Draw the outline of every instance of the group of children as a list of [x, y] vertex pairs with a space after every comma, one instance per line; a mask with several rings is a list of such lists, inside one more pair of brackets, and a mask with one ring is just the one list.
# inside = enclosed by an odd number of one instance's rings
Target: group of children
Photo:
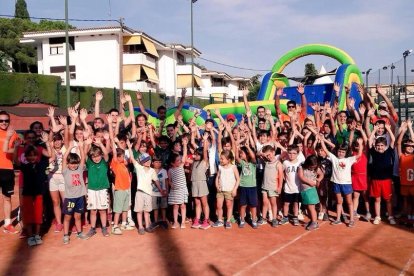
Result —
[[[87, 123], [87, 111], [76, 106], [68, 109], [69, 117], [55, 117], [53, 108], [49, 108], [50, 132], [27, 130], [22, 143], [9, 147], [8, 139], [14, 136], [14, 129], [8, 130], [3, 150], [14, 154], [14, 161], [21, 171], [20, 199], [24, 230], [30, 246], [41, 244], [40, 229], [43, 211], [42, 197], [47, 186], [52, 198], [56, 232], [63, 231], [63, 243], [70, 243], [70, 231], [75, 230], [79, 239], [88, 239], [95, 235], [99, 219], [103, 236], [120, 235], [123, 231], [136, 229], [131, 214], [136, 213], [138, 234], [152, 233], [157, 227], [177, 229], [187, 227], [206, 230], [211, 227], [232, 228], [236, 222], [241, 229], [248, 224], [255, 229], [268, 223], [273, 227], [290, 223], [296, 227], [305, 221], [305, 230], [314, 230], [319, 227], [318, 220], [330, 221], [328, 210], [333, 209], [331, 225], [345, 224], [354, 228], [362, 211], [364, 220], [378, 225], [381, 221], [381, 200], [385, 201], [386, 217], [390, 224], [396, 224], [392, 199], [402, 196], [403, 202], [400, 210], [409, 220], [414, 219], [413, 201], [414, 191], [414, 148], [412, 122], [407, 120], [397, 127], [398, 117], [390, 101], [379, 86], [376, 93], [384, 99], [376, 104], [373, 97], [362, 86], [358, 87], [363, 98], [358, 107], [346, 88], [346, 110], [338, 110], [340, 85], [334, 84], [336, 99], [323, 105], [315, 103], [309, 104], [315, 114], [307, 114], [308, 106], [303, 85], [299, 85], [297, 91], [301, 96], [301, 106], [292, 100], [287, 102], [287, 114], [281, 113], [280, 96], [284, 93], [282, 88], [277, 89], [275, 104], [277, 118], [273, 117], [270, 111], [260, 106], [254, 115], [244, 94], [246, 113], [238, 123], [233, 114], [223, 117], [218, 109], [214, 111], [218, 121], [208, 117], [200, 127], [196, 122], [201, 113], [196, 110], [192, 119], [185, 123], [180, 113], [185, 96], [185, 90], [173, 119], [166, 117], [166, 107], [158, 107], [158, 119], [145, 112], [140, 92], [136, 96], [142, 112], [134, 117], [131, 96], [121, 95], [121, 108], [110, 110], [104, 120], [99, 115], [99, 104], [103, 97], [101, 91], [96, 94], [95, 119]], [[81, 228], [85, 220], [90, 223], [90, 230], [84, 234]], [[130, 113], [127, 117], [123, 111], [123, 104], [128, 104]], [[370, 205], [370, 196], [375, 204]]]

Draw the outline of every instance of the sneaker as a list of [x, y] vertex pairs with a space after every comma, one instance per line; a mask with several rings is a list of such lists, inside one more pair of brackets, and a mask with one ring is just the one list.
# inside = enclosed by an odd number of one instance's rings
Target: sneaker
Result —
[[144, 235], [145, 233], [145, 229], [143, 228], [139, 228], [138, 231], [139, 236], [140, 235]]
[[381, 221], [381, 217], [377, 216], [374, 218], [373, 224], [375, 225], [379, 225]]
[[199, 219], [194, 219], [194, 221], [191, 227], [191, 228], [195, 229], [199, 229], [201, 227], [201, 223], [200, 225]]
[[275, 219], [274, 218], [271, 222], [271, 226], [274, 228], [278, 227], [278, 221]]
[[86, 235], [86, 236], [90, 237], [89, 238], [93, 236], [97, 233], [96, 230], [97, 229], [91, 228]]
[[396, 225], [396, 222], [393, 216], [389, 216], [388, 219], [389, 223], [392, 225]]
[[160, 227], [164, 228], [166, 230], [168, 230], [168, 222], [166, 221], [162, 221], [158, 223], [162, 226]]
[[259, 225], [263, 225], [267, 224], [267, 221], [265, 219], [261, 218], [260, 218], [257, 223]]
[[246, 223], [244, 220], [240, 220], [240, 222], [238, 226], [240, 228], [244, 228]]
[[338, 225], [342, 224], [342, 221], [340, 220], [335, 220], [330, 223], [332, 225]]
[[111, 233], [115, 235], [122, 235], [122, 232], [120, 228], [116, 226], [117, 227], [112, 227], [112, 229]]
[[201, 225], [200, 228], [200, 229], [205, 230], [207, 230], [211, 226], [208, 220], [206, 218]]
[[347, 219], [347, 216], [344, 214], [342, 214], [341, 217], [341, 221], [345, 223], [346, 223]]
[[130, 227], [135, 227], [136, 226], [135, 223], [132, 218], [128, 218], [127, 221], [127, 225], [132, 226]]
[[34, 237], [37, 245], [39, 245], [43, 244], [43, 241], [40, 235], [35, 235]]
[[61, 232], [63, 229], [63, 224], [57, 224], [56, 222], [54, 232], [57, 233]]
[[30, 247], [35, 246], [37, 245], [36, 240], [34, 236], [30, 237], [29, 237], [27, 241], [27, 242]]
[[107, 227], [103, 227], [101, 228], [102, 234], [104, 237], [109, 237], [110, 235], [109, 231], [108, 231]]
[[365, 216], [365, 219], [368, 223], [370, 221], [372, 217], [370, 212], [367, 212]]
[[70, 240], [70, 239], [69, 235], [64, 235], [63, 238], [63, 244], [69, 244]]
[[174, 224], [176, 223], [172, 224], [171, 228], [174, 229], [176, 229], [180, 227], [180, 224], [178, 223]]
[[353, 227], [355, 226], [355, 221], [351, 220], [351, 222], [350, 220], [347, 226], [352, 228]]
[[299, 226], [300, 225], [299, 220], [298, 218], [293, 218], [293, 220], [292, 221], [294, 226]]
[[356, 212], [358, 211], [354, 211], [354, 218], [358, 218], [358, 220], [361, 216]]
[[[77, 234], [77, 238], [83, 240], [88, 240], [91, 236], [89, 236], [89, 232], [90, 232], [89, 230], [88, 234], [86, 234], [82, 232], [81, 232]], [[96, 230], [95, 232], [92, 236], [95, 234], [96, 234]]]
[[222, 221], [218, 220], [211, 226], [215, 228], [222, 227], [224, 226], [224, 223]]
[[329, 217], [327, 213], [324, 213], [323, 217], [323, 221], [329, 221]]
[[4, 233], [15, 234], [19, 233], [20, 232], [16, 229], [15, 228], [12, 224], [8, 224], [8, 225], [3, 227], [3, 229]]
[[304, 219], [304, 215], [300, 212], [297, 217], [298, 220], [303, 221]]
[[284, 225], [288, 223], [289, 221], [288, 217], [283, 217], [279, 222], [280, 225]]
[[132, 231], [130, 230], [135, 230], [135, 227], [134, 227], [129, 224], [122, 224], [120, 228], [121, 230]]
[[325, 214], [323, 212], [319, 212], [318, 216], [318, 220], [323, 220], [323, 218]]
[[258, 224], [256, 220], [252, 220], [252, 227], [253, 229], [257, 229], [258, 228]]
[[306, 228], [305, 229], [309, 231], [315, 230], [319, 229], [319, 225], [316, 221], [314, 222], [310, 222]]
[[232, 228], [232, 225], [230, 221], [227, 221], [225, 224], [225, 228], [228, 229]]

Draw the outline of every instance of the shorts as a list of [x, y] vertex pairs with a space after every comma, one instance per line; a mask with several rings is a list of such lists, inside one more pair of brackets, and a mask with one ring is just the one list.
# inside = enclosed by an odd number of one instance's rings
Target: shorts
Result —
[[234, 196], [233, 198], [232, 193], [231, 191], [217, 191], [216, 199], [217, 198], [223, 198], [224, 196], [224, 199], [229, 200], [234, 200]]
[[113, 212], [118, 214], [129, 210], [130, 202], [130, 191], [128, 190], [116, 190], [114, 191], [113, 208]]
[[192, 197], [200, 197], [207, 196], [209, 193], [208, 187], [206, 181], [194, 181], [193, 180], [191, 189], [192, 195]]
[[26, 224], [42, 224], [43, 222], [43, 199], [42, 195], [30, 196], [28, 196], [24, 195], [22, 205], [23, 203], [23, 222]]
[[283, 197], [284, 202], [293, 203], [298, 203], [300, 200], [299, 193], [295, 193], [289, 194], [290, 193], [285, 193], [284, 192]]
[[14, 193], [15, 176], [14, 171], [15, 170], [7, 169], [0, 169], [0, 187], [2, 191], [2, 194], [7, 197], [11, 197]]
[[414, 196], [414, 186], [410, 185], [401, 185], [400, 190], [400, 192], [401, 196]]
[[319, 199], [316, 187], [312, 187], [305, 190], [304, 190], [300, 193], [302, 201], [302, 204], [307, 205], [314, 205], [319, 203]]
[[99, 190], [92, 190], [88, 189], [87, 194], [87, 209], [90, 210], [104, 210], [109, 208], [109, 197], [107, 189]]
[[168, 205], [167, 197], [152, 196], [152, 208], [153, 210], [163, 208], [161, 209], [165, 209], [169, 206]]
[[333, 183], [333, 191], [335, 194], [339, 194], [348, 195], [353, 193], [352, 184], [341, 184]]
[[352, 187], [354, 191], [366, 191], [368, 187], [367, 184], [368, 182], [368, 178], [366, 173], [354, 173], [356, 174], [352, 174]]
[[273, 197], [278, 197], [279, 195], [279, 193], [275, 190], [268, 190], [262, 189], [262, 194], [267, 194], [267, 196], [268, 198]]
[[65, 190], [64, 178], [62, 174], [53, 174], [49, 179], [49, 191], [54, 192], [52, 191], [57, 191], [64, 192]]
[[372, 179], [370, 185], [370, 196], [376, 198], [382, 197], [385, 200], [390, 200], [392, 195], [392, 179], [376, 180]]
[[255, 187], [240, 187], [240, 202], [239, 204], [243, 206], [246, 205], [253, 207], [255, 207], [258, 205], [258, 201], [257, 188]]
[[134, 211], [137, 212], [151, 212], [152, 210], [152, 196], [145, 193], [139, 190], [136, 193], [135, 200], [135, 204]]
[[73, 213], [83, 213], [85, 208], [85, 201], [83, 195], [82, 197], [74, 198], [65, 198], [63, 204], [63, 208], [62, 210], [63, 214], [68, 215], [73, 215]]

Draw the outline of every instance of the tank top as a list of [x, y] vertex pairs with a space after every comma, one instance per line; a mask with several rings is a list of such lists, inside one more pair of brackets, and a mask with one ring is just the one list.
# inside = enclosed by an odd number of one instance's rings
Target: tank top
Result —
[[206, 181], [206, 173], [208, 166], [206, 161], [194, 161], [192, 168], [191, 177], [191, 181]]
[[[317, 178], [317, 176], [316, 172], [311, 170], [305, 169], [303, 169], [303, 174], [305, 178], [314, 182]], [[312, 188], [313, 187], [303, 182], [302, 183], [302, 190], [306, 190], [310, 188]]]
[[221, 190], [226, 192], [231, 191], [233, 190], [236, 183], [236, 179], [234, 173], [234, 169], [235, 165], [230, 165], [230, 166], [226, 168], [220, 165], [219, 167], [220, 175], [220, 180]]

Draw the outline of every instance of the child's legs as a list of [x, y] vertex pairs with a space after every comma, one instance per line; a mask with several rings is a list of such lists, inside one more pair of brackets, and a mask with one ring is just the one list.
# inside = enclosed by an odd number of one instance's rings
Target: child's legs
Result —
[[262, 217], [265, 218], [266, 218], [267, 213], [269, 204], [269, 199], [267, 193], [268, 192], [262, 192], [263, 199], [262, 210]]
[[55, 217], [57, 224], [61, 224], [62, 223], [61, 216], [61, 200], [59, 191], [50, 191], [50, 193], [53, 205], [53, 209]]
[[360, 196], [360, 192], [358, 191], [354, 191], [353, 194], [353, 206], [355, 211], [357, 212], [358, 210]]
[[232, 219], [232, 214], [234, 201], [229, 199], [227, 199], [225, 200], [227, 212], [227, 221], [230, 221], [231, 217]]
[[[366, 207], [366, 212], [368, 213], [370, 212], [369, 199], [368, 193], [367, 191], [363, 191], [362, 193], [364, 201], [365, 209]], [[354, 206], [355, 210], [357, 209]]]
[[184, 203], [180, 205], [181, 214], [182, 220], [182, 224], [184, 224], [186, 220], [186, 203]]
[[[119, 224], [119, 219], [121, 215], [120, 213], [114, 213], [114, 226], [118, 226]], [[123, 213], [122, 214], [123, 216]]]
[[94, 210], [90, 210], [90, 223], [92, 228], [96, 228], [97, 215], [97, 211], [96, 209]]
[[310, 216], [311, 222], [315, 222], [317, 219], [317, 215], [315, 207], [315, 205], [311, 204], [307, 206]]
[[208, 197], [206, 196], [204, 196], [200, 198], [201, 203], [203, 210], [205, 219], [207, 219], [208, 221], [210, 214], [210, 209], [208, 203]]
[[216, 205], [217, 203], [216, 208], [216, 210], [218, 218], [218, 220], [222, 221], [223, 219], [223, 207], [224, 197], [218, 197], [217, 200]]
[[345, 199], [347, 203], [350, 215], [350, 221], [353, 221], [354, 219], [354, 210], [353, 206], [352, 193], [348, 193], [350, 194], [345, 195]]
[[[81, 215], [83, 214], [75, 212], [74, 214], [75, 226], [77, 230], [77, 232], [82, 232], [81, 223]], [[66, 220], [66, 215], [65, 218]]]
[[157, 222], [158, 220], [159, 212], [158, 208], [156, 208], [153, 210], [154, 222]]
[[327, 196], [323, 195], [325, 196], [320, 196], [320, 212], [327, 213], [328, 213], [327, 208]]
[[257, 220], [257, 207], [254, 207], [250, 206], [250, 211], [252, 216], [252, 220], [254, 221]]
[[128, 211], [123, 211], [122, 214], [122, 222], [124, 223], [125, 222], [126, 224], [127, 221]]
[[138, 225], [139, 229], [142, 229], [143, 228], [143, 224], [142, 211], [141, 212], [137, 212], [137, 217]]
[[39, 235], [40, 234], [41, 224], [34, 224], [34, 233], [35, 235]]
[[195, 205], [196, 216], [194, 217], [198, 220], [199, 220], [201, 216], [201, 201], [199, 197], [195, 197], [194, 199]]
[[241, 220], [244, 220], [246, 215], [246, 209], [247, 205], [242, 205], [241, 204], [240, 209], [239, 213], [240, 211], [240, 216]]
[[293, 202], [293, 213], [294, 217], [297, 217], [298, 215], [299, 207], [299, 203], [297, 202]]
[[393, 216], [392, 200], [393, 199], [388, 199], [386, 200], [386, 204], [388, 215], [389, 216]]
[[173, 216], [174, 224], [177, 224], [178, 222], [178, 214], [179, 206], [178, 204], [174, 204], [173, 207]]
[[144, 212], [145, 226], [148, 227], [151, 225], [150, 217], [150, 213], [148, 212]]
[[269, 200], [273, 216], [273, 219], [276, 219], [277, 217], [277, 199], [274, 195], [273, 197], [270, 197]]
[[288, 216], [289, 208], [290, 203], [288, 202], [284, 202], [283, 207], [283, 216], [286, 217]]
[[342, 211], [342, 208], [343, 198], [341, 193], [336, 193], [335, 196], [336, 194], [336, 199], [337, 203], [336, 206], [337, 220], [340, 220], [341, 215]]
[[375, 211], [375, 216], [381, 217], [380, 216], [380, 209], [381, 201], [381, 197], [376, 197], [375, 199], [375, 203], [374, 207]]
[[72, 217], [71, 215], [64, 215], [64, 219], [63, 223], [64, 229], [64, 234], [67, 235], [68, 235], [69, 231], [69, 227], [70, 221]]

